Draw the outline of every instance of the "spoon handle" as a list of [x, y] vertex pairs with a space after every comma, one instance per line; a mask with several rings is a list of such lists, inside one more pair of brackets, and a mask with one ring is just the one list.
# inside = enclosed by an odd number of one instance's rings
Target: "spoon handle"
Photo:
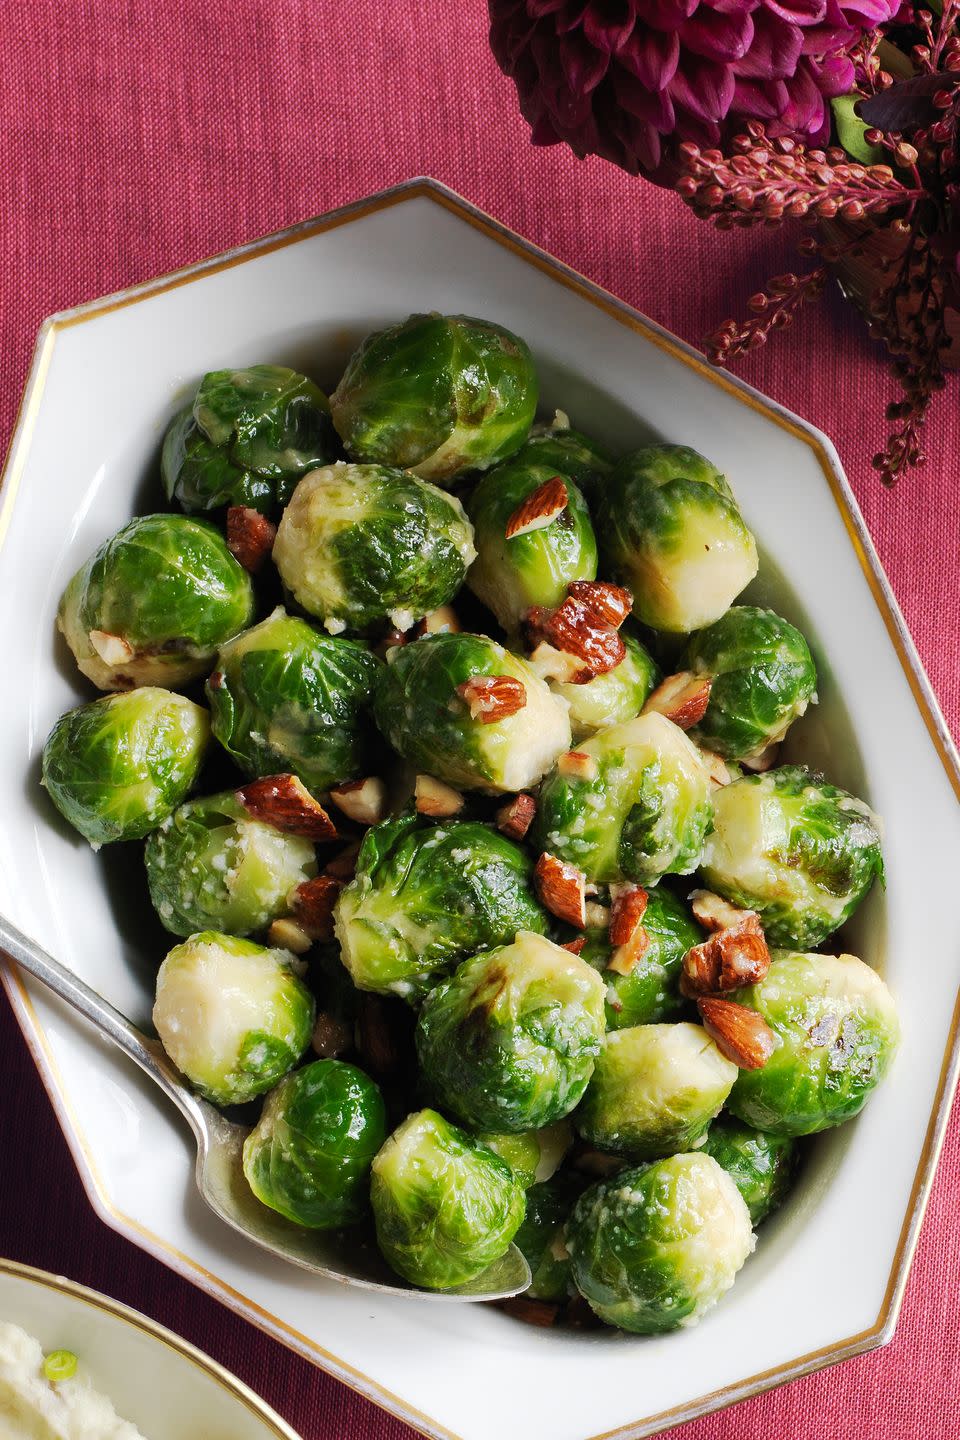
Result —
[[36, 942], [25, 935], [0, 913], [0, 948], [18, 965], [61, 998], [136, 1062], [178, 1107], [187, 1118], [198, 1137], [203, 1134], [204, 1124], [197, 1100], [184, 1084], [159, 1042], [146, 1037], [120, 1012], [76, 975], [57, 961]]

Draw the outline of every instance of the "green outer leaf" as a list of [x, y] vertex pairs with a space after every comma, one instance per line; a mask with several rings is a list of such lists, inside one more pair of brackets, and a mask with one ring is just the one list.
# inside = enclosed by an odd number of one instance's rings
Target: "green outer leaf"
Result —
[[659, 681], [661, 673], [651, 655], [630, 630], [620, 631], [626, 650], [625, 658], [614, 669], [583, 684], [550, 682], [550, 688], [568, 703], [574, 741], [586, 737], [607, 726], [626, 722], [639, 714], [646, 700]]
[[537, 408], [537, 381], [530, 352], [522, 340], [496, 324], [471, 317], [422, 314], [367, 336], [352, 358], [330, 401], [335, 425], [351, 458], [403, 467], [441, 484], [467, 469], [485, 469], [515, 451], [527, 436]]
[[613, 468], [613, 460], [606, 448], [584, 433], [571, 428], [559, 428], [555, 425], [543, 426], [534, 425], [524, 447], [525, 452], [538, 463], [553, 467], [554, 472], [570, 477], [589, 499]]
[[831, 97], [830, 102], [834, 126], [839, 143], [853, 161], [867, 165], [880, 164], [884, 153], [881, 147], [869, 144], [864, 137], [870, 126], [856, 113], [855, 106], [862, 96], [855, 91], [849, 94]]
[[548, 1181], [534, 1185], [527, 1190], [525, 1218], [515, 1236], [515, 1242], [530, 1266], [533, 1281], [526, 1294], [531, 1298], [554, 1303], [562, 1302], [571, 1290], [570, 1259], [563, 1244], [564, 1228], [575, 1202], [586, 1187], [586, 1180], [575, 1172], [567, 1171], [554, 1176]]
[[622, 975], [606, 969], [613, 951], [606, 929], [590, 931], [581, 956], [602, 974], [606, 986], [606, 1023], [608, 1031], [679, 1018], [687, 1006], [679, 990], [681, 962], [686, 951], [703, 940], [704, 934], [684, 905], [664, 888], [650, 889], [642, 923], [650, 943], [629, 975]]
[[420, 1012], [416, 1034], [417, 1055], [425, 1082], [434, 1099], [463, 1123], [483, 1132], [512, 1133], [549, 1126], [569, 1113], [578, 1103], [589, 1081], [603, 1036], [603, 986], [595, 972], [584, 962], [541, 937], [521, 931], [515, 942], [467, 959], [426, 997]]
[[93, 845], [142, 838], [159, 824], [186, 798], [197, 778], [209, 740], [210, 728], [207, 712], [184, 697], [156, 687], [145, 687], [121, 694], [106, 696], [62, 715], [49, 734], [43, 750], [42, 782], [59, 811]]
[[546, 933], [549, 918], [534, 897], [531, 885], [532, 861], [523, 850], [490, 826], [471, 821], [432, 824], [412, 814], [371, 827], [364, 836], [354, 880], [342, 890], [335, 911], [335, 924], [344, 964], [358, 988], [405, 995], [416, 994], [463, 957], [511, 940], [520, 929]]
[[312, 790], [320, 791], [362, 774], [369, 754], [372, 725], [369, 715], [373, 687], [382, 663], [358, 642], [319, 633], [306, 622], [279, 609], [258, 625], [242, 633], [220, 649], [215, 682], [207, 681], [207, 696], [211, 709], [213, 733], [246, 776], [293, 772]]
[[261, 1118], [243, 1146], [243, 1172], [257, 1198], [295, 1223], [314, 1229], [333, 1229], [360, 1221], [369, 1209], [369, 1179], [372, 1160], [386, 1139], [386, 1108], [378, 1086], [361, 1070], [336, 1059], [318, 1060], [287, 1076], [267, 1098]]
[[428, 1108], [408, 1117], [386, 1142], [372, 1163], [371, 1198], [379, 1247], [392, 1268], [413, 1284], [436, 1290], [450, 1289], [474, 1279], [506, 1252], [525, 1212], [525, 1195], [506, 1161]]
[[712, 1156], [732, 1178], [748, 1206], [752, 1223], [756, 1226], [781, 1204], [792, 1183], [796, 1159], [796, 1144], [792, 1138], [765, 1133], [722, 1113], [710, 1128], [702, 1151]]

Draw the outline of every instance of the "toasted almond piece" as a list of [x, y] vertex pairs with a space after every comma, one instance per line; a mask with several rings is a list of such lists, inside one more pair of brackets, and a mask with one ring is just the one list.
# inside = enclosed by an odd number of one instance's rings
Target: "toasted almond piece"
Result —
[[683, 958], [681, 973], [681, 991], [689, 997], [727, 992], [761, 981], [769, 970], [771, 959], [760, 920], [755, 912], [740, 913], [740, 918], [733, 924], [714, 931], [707, 940], [687, 951]]
[[541, 902], [551, 914], [582, 930], [586, 926], [585, 875], [577, 867], [545, 852], [540, 855], [534, 870], [534, 887]]
[[495, 816], [496, 827], [508, 838], [519, 841], [525, 837], [535, 816], [537, 804], [531, 795], [523, 792], [516, 795], [497, 810]]
[[456, 691], [469, 707], [471, 718], [483, 724], [495, 723], [516, 713], [527, 705], [527, 693], [523, 682], [511, 676], [500, 675], [496, 676], [475, 676], [456, 686]]
[[711, 784], [718, 788], [730, 784], [733, 778], [724, 758], [712, 751], [700, 747], [700, 755], [706, 767]]
[[560, 947], [575, 955], [580, 955], [586, 944], [587, 939], [586, 935], [580, 935], [573, 939], [564, 943]]
[[364, 1065], [376, 1078], [391, 1077], [401, 1065], [400, 1047], [393, 1026], [393, 1016], [386, 1000], [381, 995], [361, 991], [357, 997], [358, 1003], [356, 1031], [357, 1048]]
[[390, 628], [374, 646], [374, 653], [382, 659], [387, 659], [389, 651], [404, 646], [412, 637], [396, 628]]
[[554, 476], [543, 483], [524, 498], [511, 514], [506, 524], [505, 535], [507, 540], [544, 528], [553, 523], [566, 508], [569, 501], [568, 489], [561, 476]]
[[721, 930], [737, 924], [745, 915], [756, 913], [736, 906], [715, 893], [705, 889], [696, 889], [688, 896], [694, 917], [704, 928], [710, 931]]
[[417, 623], [412, 632], [412, 639], [418, 639], [425, 635], [439, 633], [459, 633], [461, 628], [458, 618], [452, 607], [448, 604], [444, 604], [431, 611]]
[[599, 766], [596, 758], [583, 751], [571, 750], [561, 755], [557, 762], [558, 773], [566, 778], [589, 782], [595, 780], [599, 773]]
[[557, 1323], [560, 1315], [560, 1304], [533, 1298], [523, 1293], [495, 1302], [496, 1306], [504, 1313], [525, 1323], [548, 1329]]
[[333, 935], [333, 911], [343, 883], [331, 875], [322, 874], [303, 882], [295, 888], [289, 898], [289, 903], [294, 919], [307, 935], [316, 940], [330, 940]]
[[650, 936], [642, 925], [637, 927], [630, 939], [616, 948], [613, 952], [607, 964], [606, 969], [622, 975], [630, 975], [650, 945]]
[[529, 664], [539, 678], [546, 680], [554, 680], [560, 683], [580, 684], [587, 683], [594, 678], [593, 671], [572, 655], [562, 652], [546, 641], [536, 644], [529, 658]]
[[290, 918], [281, 918], [273, 921], [270, 925], [267, 938], [270, 946], [288, 950], [298, 955], [304, 954], [311, 948], [313, 941], [300, 924]]
[[133, 658], [135, 653], [133, 647], [121, 636], [98, 629], [90, 630], [88, 637], [91, 645], [99, 657], [106, 665], [115, 666], [126, 664]]
[[779, 756], [780, 742], [773, 742], [752, 756], [743, 758], [740, 762], [743, 768], [753, 773], [764, 773], [775, 766]]
[[712, 676], [697, 675], [690, 671], [682, 671], [668, 677], [649, 695], [641, 713], [661, 713], [685, 731], [703, 719], [708, 705], [712, 686]]
[[416, 775], [414, 793], [416, 811], [433, 818], [448, 818], [456, 814], [464, 807], [464, 797], [460, 792], [443, 782], [427, 774]]
[[277, 533], [276, 526], [265, 516], [251, 507], [232, 506], [227, 509], [226, 524], [227, 547], [242, 566], [250, 573], [258, 572], [272, 549]]
[[531, 644], [538, 648], [541, 641], [579, 661], [581, 669], [568, 677], [568, 683], [587, 683], [590, 679], [614, 669], [624, 658], [626, 650], [617, 629], [630, 612], [632, 598], [628, 590], [604, 582], [579, 581], [570, 583], [566, 598], [553, 611], [541, 606], [530, 607], [525, 618], [525, 627]]
[[648, 904], [648, 893], [641, 885], [631, 884], [611, 889], [612, 906], [610, 911], [609, 938], [611, 945], [619, 947], [628, 943], [641, 923]]
[[585, 906], [586, 927], [590, 929], [607, 929], [610, 922], [610, 909], [602, 904], [588, 900]]
[[357, 863], [361, 843], [358, 839], [325, 862], [324, 869], [325, 874], [342, 881], [348, 881], [355, 875]]
[[344, 1021], [324, 1011], [320, 1011], [317, 1015], [312, 1034], [311, 1045], [315, 1053], [321, 1058], [336, 1058], [348, 1052], [352, 1047], [353, 1039], [351, 1027]]
[[369, 826], [379, 823], [385, 815], [387, 806], [387, 792], [385, 783], [379, 777], [371, 776], [364, 779], [345, 783], [330, 790], [330, 798], [348, 819], [365, 826]]
[[573, 598], [584, 605], [601, 621], [615, 628], [619, 628], [630, 615], [633, 603], [633, 597], [630, 591], [623, 587], [604, 581], [590, 581], [582, 580], [571, 582], [568, 588], [568, 598]]
[[773, 1054], [776, 1044], [774, 1033], [763, 1017], [756, 1011], [732, 1001], [715, 997], [701, 997], [697, 1003], [703, 1025], [724, 1055], [742, 1069], [761, 1069]]
[[277, 829], [316, 841], [332, 840], [337, 836], [336, 826], [324, 808], [310, 793], [299, 778], [293, 774], [285, 773], [253, 780], [236, 790], [236, 798], [252, 818], [271, 824]]

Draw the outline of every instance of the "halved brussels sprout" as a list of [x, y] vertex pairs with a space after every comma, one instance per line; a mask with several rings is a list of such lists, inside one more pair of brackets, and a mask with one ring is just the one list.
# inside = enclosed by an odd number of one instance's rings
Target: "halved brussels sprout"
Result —
[[548, 918], [531, 891], [532, 862], [523, 850], [487, 824], [469, 821], [432, 824], [413, 814], [381, 822], [367, 831], [358, 858], [356, 876], [341, 892], [335, 911], [335, 926], [343, 963], [359, 989], [413, 996], [428, 987], [433, 977], [463, 957], [511, 940], [519, 930], [546, 932]]
[[148, 838], [144, 855], [151, 899], [164, 927], [173, 934], [187, 936], [198, 930], [216, 927], [231, 934], [247, 935], [266, 928], [273, 919], [288, 914], [288, 897], [294, 888], [317, 872], [316, 859], [312, 842], [250, 817], [232, 791], [181, 804]]
[[[388, 667], [378, 682], [374, 705], [375, 721], [390, 744], [415, 767], [455, 786], [492, 793], [521, 791], [536, 783], [571, 742], [567, 709], [525, 661], [485, 636], [457, 633], [431, 634], [390, 654]], [[485, 677], [506, 677], [510, 704], [520, 706], [500, 719], [471, 715], [471, 701], [459, 692], [458, 687]]]
[[685, 1009], [685, 1003], [679, 991], [680, 968], [684, 953], [703, 940], [703, 933], [684, 905], [664, 888], [650, 890], [642, 922], [649, 944], [628, 975], [606, 969], [613, 952], [606, 929], [587, 931], [587, 942], [580, 954], [600, 972], [606, 986], [606, 1023], [608, 1031], [674, 1019]]
[[690, 639], [681, 666], [713, 680], [704, 718], [689, 732], [698, 742], [726, 758], [741, 759], [759, 754], [767, 745], [781, 740], [795, 719], [802, 715], [815, 695], [817, 675], [807, 643], [800, 631], [771, 610], [745, 605], [731, 608], [726, 614]]
[[575, 1285], [602, 1321], [634, 1333], [655, 1334], [694, 1324], [728, 1291], [755, 1244], [748, 1209], [731, 1177], [707, 1154], [678, 1154], [643, 1167], [626, 1170], [589, 1188], [580, 1199], [567, 1226], [566, 1238]]
[[613, 576], [633, 591], [636, 619], [655, 629], [679, 634], [699, 629], [720, 618], [757, 572], [758, 558], [754, 537], [745, 525], [727, 480], [714, 465], [689, 447], [670, 444], [644, 446], [619, 462], [598, 493], [597, 526], [602, 557]]
[[702, 1151], [712, 1156], [731, 1177], [747, 1204], [752, 1222], [755, 1227], [781, 1204], [791, 1184], [796, 1161], [796, 1142], [790, 1137], [762, 1132], [723, 1113], [710, 1128]]
[[167, 499], [177, 501], [186, 512], [204, 511], [238, 504], [266, 512], [286, 503], [301, 475], [333, 459], [337, 449], [326, 396], [306, 377], [281, 365], [256, 365], [249, 368], [208, 372], [202, 379], [193, 402], [178, 413], [165, 433], [160, 468]]
[[547, 425], [534, 425], [523, 449], [538, 463], [553, 467], [553, 472], [571, 478], [590, 500], [598, 486], [613, 469], [613, 461], [609, 452], [591, 437], [569, 426], [566, 416], [558, 411], [553, 422]]
[[397, 629], [406, 630], [427, 613], [449, 601], [459, 589], [475, 553], [472, 528], [458, 500], [416, 476], [380, 465], [347, 465], [342, 462], [312, 471], [298, 485], [282, 516], [272, 554], [283, 582], [306, 612], [320, 619], [331, 633], [366, 630], [388, 619]]
[[852, 914], [883, 870], [879, 824], [868, 805], [799, 766], [787, 766], [759, 775], [747, 775], [719, 789], [714, 796], [714, 826], [704, 848], [702, 869], [707, 885], [733, 903], [760, 913], [768, 942], [783, 947], [818, 946]]
[[574, 1121], [579, 1132], [596, 1147], [637, 1160], [646, 1160], [696, 1148], [727, 1099], [738, 1073], [737, 1067], [724, 1057], [702, 1026], [685, 1022], [642, 1025], [609, 1033]]
[[310, 790], [320, 791], [363, 773], [372, 723], [368, 719], [373, 687], [382, 664], [361, 643], [320, 633], [306, 622], [278, 608], [265, 620], [234, 638], [220, 649], [216, 671], [206, 684], [214, 735], [248, 777], [294, 772]]
[[629, 879], [652, 885], [665, 873], [690, 873], [698, 865], [711, 815], [710, 780], [701, 754], [683, 732], [663, 715], [652, 713], [604, 729], [577, 746], [594, 763], [596, 773], [574, 773], [559, 766], [546, 778], [540, 793], [534, 836], [536, 846], [581, 868], [592, 883]]
[[172, 949], [159, 968], [152, 1022], [168, 1055], [201, 1094], [218, 1105], [241, 1104], [272, 1089], [297, 1062], [309, 1043], [314, 1019], [314, 1000], [294, 969], [294, 957], [285, 951], [268, 949], [247, 940], [205, 930]]
[[808, 1135], [843, 1123], [858, 1114], [892, 1062], [899, 1039], [899, 1023], [892, 994], [877, 973], [853, 955], [777, 953], [763, 982], [736, 992], [736, 1001], [759, 1012], [774, 1031], [778, 1044], [762, 1069], [740, 1071], [727, 1105], [741, 1121], [773, 1134], [792, 1136]]
[[180, 515], [150, 515], [134, 519], [102, 544], [71, 579], [61, 600], [56, 621], [83, 674], [102, 690], [127, 690], [139, 685], [181, 685], [209, 671], [218, 647], [250, 623], [255, 605], [250, 577], [231, 554], [222, 535], [209, 523]]
[[391, 1267], [412, 1284], [435, 1290], [447, 1290], [473, 1280], [506, 1252], [524, 1216], [524, 1192], [506, 1161], [428, 1108], [409, 1116], [388, 1139], [373, 1161], [370, 1195], [379, 1247]]
[[512, 1133], [481, 1132], [476, 1137], [507, 1161], [524, 1190], [552, 1178], [573, 1142], [573, 1130], [568, 1120], [564, 1119], [538, 1130]]
[[[571, 478], [537, 455], [537, 447], [524, 446], [519, 452], [481, 477], [466, 507], [474, 529], [477, 556], [467, 575], [467, 586], [489, 608], [506, 631], [514, 631], [532, 605], [557, 606], [566, 596], [570, 582], [597, 578], [597, 546], [584, 496]], [[563, 481], [567, 502], [549, 523], [507, 539], [506, 528], [515, 511], [534, 492], [551, 481]]]
[[295, 1223], [314, 1229], [334, 1229], [360, 1221], [369, 1209], [369, 1178], [372, 1161], [386, 1139], [386, 1109], [379, 1088], [362, 1070], [336, 1059], [320, 1059], [286, 1076], [268, 1096], [260, 1119], [243, 1145], [243, 1170], [250, 1187], [260, 1201]]
[[160, 688], [147, 687], [104, 697], [62, 715], [46, 739], [42, 761], [42, 782], [60, 812], [95, 848], [114, 841], [139, 839], [160, 824], [185, 798], [194, 785], [209, 740], [210, 726], [207, 711], [182, 696]]
[[620, 630], [626, 651], [623, 661], [613, 669], [595, 677], [583, 685], [550, 680], [550, 689], [568, 703], [573, 740], [577, 741], [604, 728], [631, 720], [638, 715], [651, 692], [659, 681], [659, 668], [643, 645], [627, 630]]
[[579, 958], [540, 935], [521, 931], [514, 942], [463, 961], [451, 978], [434, 988], [423, 1003], [416, 1031], [417, 1052], [424, 1079], [434, 1098], [464, 1123], [480, 1130], [511, 1133], [551, 1124], [573, 1110], [588, 1084], [604, 1033], [603, 984], [594, 970]]
[[357, 460], [398, 466], [443, 484], [467, 469], [485, 469], [514, 452], [526, 438], [535, 414], [538, 396], [537, 379], [528, 347], [519, 337], [488, 321], [462, 315], [414, 314], [401, 323], [368, 335], [352, 357], [330, 401], [334, 423], [350, 456]]
[[575, 1203], [587, 1184], [585, 1179], [574, 1172], [562, 1172], [546, 1182], [533, 1185], [526, 1193], [526, 1212], [524, 1220], [515, 1237], [515, 1242], [530, 1266], [533, 1281], [525, 1294], [531, 1298], [554, 1303], [564, 1301], [571, 1289], [571, 1262], [565, 1241], [564, 1228]]

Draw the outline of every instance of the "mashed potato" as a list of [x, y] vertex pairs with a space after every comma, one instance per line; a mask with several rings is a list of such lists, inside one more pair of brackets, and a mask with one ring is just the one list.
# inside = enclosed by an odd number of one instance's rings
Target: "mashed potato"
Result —
[[70, 1378], [53, 1384], [45, 1378], [43, 1370], [44, 1354], [39, 1343], [16, 1325], [0, 1322], [0, 1440], [145, 1440], [135, 1426], [120, 1419], [108, 1399], [92, 1389], [81, 1378]]

